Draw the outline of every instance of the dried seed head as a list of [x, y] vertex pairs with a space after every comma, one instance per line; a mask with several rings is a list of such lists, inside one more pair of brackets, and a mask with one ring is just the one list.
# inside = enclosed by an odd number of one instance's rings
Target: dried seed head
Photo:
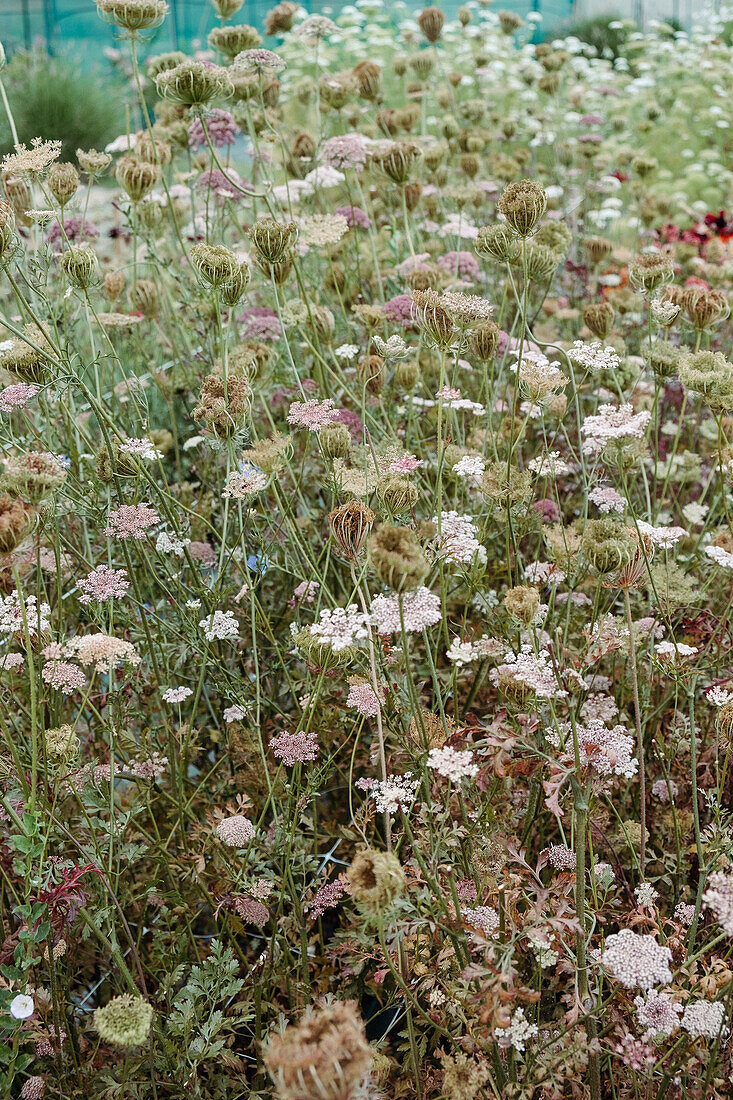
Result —
[[171, 145], [159, 136], [152, 137], [147, 131], [139, 137], [135, 149], [135, 154], [138, 159], [157, 165], [162, 169], [171, 163], [172, 157]]
[[175, 67], [158, 74], [154, 80], [159, 94], [165, 99], [188, 106], [203, 106], [215, 99], [232, 97], [234, 90], [232, 82], [226, 69], [220, 67], [189, 59]]
[[381, 356], [374, 354], [370, 354], [361, 358], [357, 361], [356, 370], [357, 378], [370, 394], [377, 396], [381, 393], [386, 382], [385, 360]]
[[[426, 710], [421, 710], [419, 719], [411, 717], [407, 735], [407, 741], [410, 747], [418, 751], [426, 752], [433, 748], [441, 748], [445, 743], [447, 735], [445, 726], [442, 717]], [[449, 735], [455, 730], [455, 723], [451, 717], [447, 715], [446, 719]]]
[[700, 331], [704, 331], [713, 327], [730, 315], [730, 307], [726, 296], [722, 291], [705, 287], [693, 286], [686, 289], [683, 304], [689, 318], [695, 328]]
[[100, 16], [107, 22], [113, 23], [121, 29], [131, 34], [152, 29], [160, 25], [163, 21], [168, 11], [168, 6], [165, 0], [97, 0], [97, 9]]
[[207, 429], [219, 438], [226, 439], [240, 431], [244, 424], [249, 409], [251, 397], [251, 386], [245, 373], [235, 374], [232, 370], [224, 381], [223, 373], [216, 371], [208, 376], [204, 381], [201, 392], [200, 403], [193, 409], [193, 417], [201, 427]]
[[716, 411], [733, 411], [733, 366], [721, 352], [705, 351], [694, 353], [683, 353], [680, 358], [678, 367], [680, 380], [687, 389], [702, 394], [712, 409]]
[[557, 252], [547, 246], [531, 240], [525, 247], [525, 264], [527, 276], [530, 282], [544, 283], [551, 279], [561, 259]]
[[37, 514], [35, 508], [30, 504], [22, 500], [12, 497], [6, 492], [1, 492], [0, 497], [0, 553], [8, 554], [15, 550], [20, 543], [31, 534], [37, 524]]
[[51, 348], [44, 334], [34, 326], [26, 326], [26, 333], [31, 343], [16, 337], [9, 348], [5, 350], [0, 358], [0, 366], [23, 382], [30, 384], [45, 384], [48, 380]]
[[660, 379], [665, 379], [674, 375], [677, 371], [681, 353], [678, 347], [666, 340], [656, 340], [647, 353], [647, 360], [655, 376]]
[[375, 518], [375, 513], [365, 504], [357, 500], [352, 500], [340, 506], [329, 513], [329, 522], [332, 536], [346, 558], [354, 562], [363, 549], [371, 532]]
[[410, 57], [408, 63], [417, 78], [421, 81], [426, 81], [434, 69], [435, 63], [435, 57], [430, 51], [422, 51]]
[[398, 476], [393, 476], [380, 481], [378, 488], [379, 497], [389, 511], [396, 516], [409, 512], [414, 506], [419, 498], [419, 490], [413, 482]]
[[520, 254], [520, 243], [512, 229], [508, 225], [498, 224], [496, 225], [480, 227], [474, 248], [477, 254], [483, 256], [488, 256], [502, 263], [513, 263]]
[[74, 726], [65, 724], [59, 727], [45, 730], [44, 739], [46, 751], [51, 758], [62, 759], [73, 754], [79, 746]]
[[249, 284], [251, 276], [249, 266], [243, 261], [239, 263], [236, 273], [233, 278], [224, 283], [219, 286], [219, 293], [224, 304], [231, 308], [235, 306], [242, 298]]
[[583, 239], [581, 243], [582, 247], [587, 254], [592, 264], [598, 264], [613, 252], [613, 245], [608, 239], [601, 237], [589, 237]]
[[380, 581], [397, 592], [413, 591], [423, 583], [428, 572], [428, 563], [414, 531], [407, 527], [398, 527], [386, 522], [378, 526], [369, 541], [369, 557], [372, 567]]
[[730, 747], [733, 742], [733, 702], [729, 702], [719, 709], [717, 716], [717, 726], [719, 742], [721, 750], [725, 751]]
[[375, 158], [386, 175], [395, 183], [402, 185], [408, 182], [415, 163], [420, 156], [420, 147], [411, 142], [394, 142], [386, 152], [380, 154]]
[[632, 286], [636, 289], [647, 293], [671, 281], [674, 275], [673, 261], [670, 257], [662, 253], [645, 254], [637, 255], [629, 267], [629, 279]]
[[210, 47], [216, 50], [232, 61], [242, 51], [259, 47], [262, 43], [262, 38], [255, 28], [249, 25], [224, 25], [212, 29], [208, 36], [208, 43]]
[[407, 392], [415, 388], [420, 377], [420, 372], [418, 363], [413, 360], [399, 362], [396, 366], [394, 380], [395, 384], [400, 391]]
[[290, 0], [283, 0], [268, 12], [265, 18], [265, 32], [267, 36], [274, 36], [288, 31], [292, 29], [293, 24], [298, 5]]
[[346, 425], [339, 423], [333, 423], [323, 427], [318, 434], [318, 440], [325, 458], [331, 461], [338, 458], [345, 458], [349, 452], [351, 444], [351, 435]]
[[524, 21], [520, 16], [513, 12], [505, 10], [502, 10], [496, 13], [500, 23], [501, 30], [506, 36], [510, 36], [524, 25]]
[[360, 97], [368, 101], [373, 101], [378, 98], [381, 88], [381, 67], [372, 61], [363, 61], [353, 68], [353, 73], [358, 83], [358, 92]]
[[645, 557], [650, 559], [654, 551], [651, 541], [645, 538], [643, 549], [635, 530], [627, 527], [609, 517], [605, 517], [587, 522], [581, 541], [580, 549], [587, 562], [595, 572], [603, 576], [605, 585], [616, 587], [634, 587], [640, 578], [643, 570]]
[[324, 1006], [307, 1010], [297, 1025], [289, 1024], [281, 1034], [270, 1034], [264, 1053], [265, 1064], [274, 1083], [277, 1100], [353, 1100], [371, 1069], [372, 1058], [363, 1023], [354, 1002], [335, 1002]]
[[47, 185], [52, 194], [61, 207], [65, 206], [76, 193], [80, 185], [79, 176], [73, 164], [69, 163], [55, 163], [50, 167], [47, 177]]
[[134, 292], [133, 305], [134, 309], [146, 317], [152, 319], [158, 315], [159, 309], [159, 296], [157, 284], [152, 280], [144, 280], [138, 279]]
[[104, 152], [100, 152], [94, 149], [87, 150], [77, 149], [76, 154], [78, 162], [82, 170], [91, 178], [96, 178], [104, 174], [107, 170], [112, 162], [112, 158], [111, 154]]
[[518, 182], [509, 184], [505, 189], [497, 204], [497, 208], [516, 232], [522, 237], [531, 236], [545, 212], [547, 205], [547, 196], [541, 185], [535, 181], [528, 179], [523, 179]]
[[125, 287], [125, 272], [117, 271], [115, 272], [107, 272], [104, 277], [104, 292], [109, 301], [113, 303], [117, 301]]
[[506, 609], [526, 626], [532, 622], [538, 610], [540, 601], [538, 589], [527, 586], [516, 586], [508, 591], [503, 601]]
[[454, 341], [457, 335], [457, 329], [452, 318], [447, 311], [440, 295], [434, 290], [421, 291], [416, 289], [412, 294], [414, 317], [421, 328], [429, 338], [437, 347], [449, 347]]
[[395, 527], [391, 524], [380, 524], [369, 541], [369, 556], [372, 568], [382, 583], [396, 592], [412, 592], [422, 584], [428, 572], [428, 564], [414, 531], [407, 527]]
[[469, 343], [472, 354], [482, 362], [488, 362], [494, 358], [498, 345], [500, 333], [499, 325], [490, 320], [479, 324], [471, 333]]
[[615, 317], [615, 311], [610, 302], [603, 301], [592, 303], [584, 309], [583, 318], [585, 323], [592, 333], [600, 339], [605, 340], [611, 331]]
[[261, 219], [252, 226], [249, 232], [250, 239], [259, 257], [267, 264], [272, 265], [280, 263], [290, 252], [297, 238], [297, 226], [293, 223], [280, 223], [272, 219]]
[[441, 35], [445, 21], [445, 16], [441, 9], [435, 6], [430, 6], [422, 11], [418, 17], [418, 23], [427, 41], [432, 44], [437, 42]]
[[239, 11], [243, 5], [243, 0], [210, 0], [211, 4], [219, 18], [223, 20], [229, 19]]
[[72, 246], [60, 255], [60, 265], [71, 282], [80, 289], [87, 290], [94, 280], [99, 266], [96, 254], [89, 245], [82, 244], [77, 246]]
[[140, 202], [158, 182], [160, 178], [160, 170], [157, 165], [133, 156], [125, 156], [120, 159], [116, 167], [115, 174], [117, 181], [124, 189], [133, 203]]
[[17, 221], [21, 224], [29, 224], [25, 212], [32, 207], [32, 199], [30, 187], [27, 180], [21, 176], [3, 175], [3, 187], [6, 199], [10, 204], [15, 214]]
[[376, 850], [366, 849], [356, 854], [346, 875], [348, 886], [354, 898], [362, 911], [372, 915], [377, 915], [390, 905], [404, 890], [405, 882], [404, 873], [398, 859], [393, 854]]
[[10, 259], [15, 252], [17, 247], [17, 239], [15, 231], [15, 218], [12, 206], [4, 199], [0, 199], [0, 263], [4, 262]]
[[201, 243], [193, 246], [190, 251], [191, 262], [201, 279], [213, 287], [217, 287], [232, 280], [237, 276], [239, 269], [239, 262], [231, 250], [221, 245], [210, 245]]

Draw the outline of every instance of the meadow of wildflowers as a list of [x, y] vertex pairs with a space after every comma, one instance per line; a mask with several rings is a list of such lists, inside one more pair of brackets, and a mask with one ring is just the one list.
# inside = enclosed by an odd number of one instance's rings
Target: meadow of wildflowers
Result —
[[719, 16], [679, 34], [662, 25], [631, 37], [615, 62], [571, 38], [534, 44], [518, 17], [472, 1], [450, 22], [436, 6], [398, 16], [369, 0], [329, 18], [281, 0], [258, 29], [236, 22], [242, 0], [211, 0], [221, 20], [201, 54], [155, 54], [152, 35], [168, 14], [165, 0], [95, 0], [130, 71], [129, 129], [105, 151], [79, 150], [74, 164], [60, 161], [60, 143], [24, 133], [0, 163], [0, 1091], [3, 1096], [62, 1098], [252, 1097], [256, 1100], [653, 1100], [731, 1096], [733, 977], [733, 352], [729, 304], [733, 277], [732, 44]]

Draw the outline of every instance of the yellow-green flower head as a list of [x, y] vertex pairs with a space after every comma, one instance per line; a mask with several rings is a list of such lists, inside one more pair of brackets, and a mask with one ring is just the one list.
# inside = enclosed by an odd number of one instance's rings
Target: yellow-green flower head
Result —
[[147, 1041], [154, 1014], [152, 1006], [140, 997], [130, 994], [124, 994], [114, 998], [106, 1005], [95, 1010], [93, 1017], [93, 1025], [103, 1042], [125, 1049], [143, 1045]]

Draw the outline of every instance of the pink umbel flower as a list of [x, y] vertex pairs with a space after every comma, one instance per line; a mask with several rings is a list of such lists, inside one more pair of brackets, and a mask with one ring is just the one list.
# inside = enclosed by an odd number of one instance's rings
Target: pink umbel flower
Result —
[[269, 744], [276, 758], [280, 760], [288, 767], [292, 767], [297, 763], [302, 763], [316, 761], [318, 754], [318, 740], [316, 734], [303, 731], [296, 733], [285, 731], [270, 740]]
[[357, 710], [360, 715], [366, 718], [376, 717], [380, 710], [384, 698], [380, 701], [371, 685], [367, 683], [353, 683], [350, 687], [346, 702], [347, 706]]
[[174, 704], [180, 703], [184, 701], [194, 693], [190, 688], [183, 686], [180, 687], [167, 689], [162, 695], [163, 700], [169, 703]]
[[226, 846], [237, 848], [245, 848], [256, 836], [253, 823], [243, 813], [226, 817], [220, 821], [216, 829], [217, 836]]
[[60, 692], [65, 695], [70, 695], [84, 687], [86, 683], [86, 675], [78, 666], [69, 662], [53, 660], [45, 664], [42, 670], [42, 679], [49, 687]]
[[157, 512], [149, 505], [145, 503], [135, 505], [123, 505], [108, 514], [108, 525], [103, 532], [106, 536], [118, 539], [130, 539], [141, 540], [145, 538], [149, 529], [160, 523], [160, 518]]
[[40, 386], [22, 383], [18, 383], [6, 387], [0, 391], [0, 411], [9, 413], [17, 409], [25, 408], [30, 401], [37, 396], [40, 391]]
[[310, 917], [315, 920], [321, 917], [325, 911], [336, 906], [345, 893], [345, 884], [339, 877], [332, 882], [325, 884], [319, 888], [307, 909]]
[[361, 134], [353, 133], [327, 139], [321, 147], [320, 159], [324, 164], [342, 171], [349, 170], [360, 172], [365, 168], [368, 155], [367, 144]]
[[96, 602], [100, 603], [124, 597], [130, 586], [125, 569], [115, 570], [103, 564], [97, 567], [78, 582], [78, 588], [82, 593], [79, 597], [79, 603], [86, 604]]
[[303, 581], [294, 588], [292, 597], [288, 602], [288, 607], [293, 607], [299, 604], [309, 604], [314, 601], [320, 588], [320, 583], [317, 581]]
[[[219, 108], [213, 108], [205, 116], [206, 129], [212, 144], [219, 148], [234, 144], [236, 138], [240, 131], [230, 112]], [[195, 152], [207, 145], [206, 135], [202, 121], [199, 117], [195, 117], [189, 126], [189, 147]]]
[[397, 458], [390, 463], [389, 472], [394, 473], [410, 473], [427, 464], [424, 460], [420, 460], [413, 454], [406, 454]]
[[338, 413], [333, 407], [334, 403], [332, 399], [321, 401], [315, 399], [304, 402], [294, 402], [290, 407], [287, 418], [288, 423], [295, 427], [301, 428], [316, 432], [338, 420]]

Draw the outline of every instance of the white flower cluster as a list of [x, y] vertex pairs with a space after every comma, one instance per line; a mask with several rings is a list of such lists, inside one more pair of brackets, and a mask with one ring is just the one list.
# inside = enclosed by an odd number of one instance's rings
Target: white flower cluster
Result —
[[454, 638], [446, 652], [446, 656], [458, 669], [477, 660], [492, 656], [499, 656], [504, 646], [497, 640], [485, 634], [475, 642], [467, 641], [461, 641], [458, 637]]
[[649, 990], [645, 997], [637, 996], [634, 1001], [637, 1011], [637, 1019], [641, 1027], [645, 1029], [650, 1037], [662, 1036], [666, 1037], [674, 1033], [679, 1028], [679, 1017], [682, 1012], [682, 1006], [675, 1002], [667, 993]]
[[601, 955], [601, 962], [615, 980], [627, 988], [637, 987], [646, 990], [657, 986], [669, 984], [672, 980], [670, 965], [673, 956], [668, 948], [657, 943], [652, 935], [640, 935], [629, 929], [624, 929], [607, 937], [604, 951]]
[[452, 469], [458, 478], [465, 479], [467, 483], [473, 485], [478, 484], [485, 471], [485, 462], [480, 456], [466, 455], [453, 465]]
[[39, 606], [35, 596], [27, 596], [22, 604], [17, 590], [5, 597], [0, 597], [0, 634], [23, 634], [26, 627], [30, 637], [35, 637], [38, 633], [42, 633], [50, 628], [50, 620], [51, 610], [49, 605], [43, 601]]
[[585, 437], [582, 448], [584, 454], [591, 455], [599, 454], [609, 442], [643, 437], [645, 430], [651, 419], [651, 414], [647, 409], [635, 414], [631, 404], [616, 406], [612, 404], [599, 405], [598, 415], [587, 416], [581, 426], [581, 432]]
[[414, 780], [409, 772], [401, 776], [397, 775], [389, 776], [386, 780], [375, 782], [370, 791], [378, 812], [393, 815], [400, 809], [407, 810], [415, 800], [420, 780]]
[[499, 925], [499, 916], [495, 909], [491, 907], [482, 905], [472, 908], [469, 907], [462, 910], [462, 917], [464, 922], [478, 929], [484, 936], [488, 937], [494, 933]]
[[310, 628], [310, 633], [319, 643], [330, 645], [334, 652], [340, 652], [353, 646], [361, 640], [366, 639], [369, 633], [366, 617], [354, 603], [345, 608], [325, 609], [321, 610], [319, 622], [312, 624]]
[[478, 530], [472, 518], [454, 511], [442, 512], [439, 521], [437, 516], [433, 517], [433, 523], [438, 524], [439, 532], [432, 542], [437, 557], [445, 561], [468, 565], [476, 561], [480, 564], [485, 564], [487, 560], [487, 552], [477, 539]]
[[156, 552], [164, 554], [170, 554], [179, 558], [183, 558], [185, 554], [185, 549], [190, 543], [191, 539], [180, 539], [169, 536], [166, 532], [162, 532], [157, 536], [156, 543]]
[[725, 1016], [725, 1005], [722, 1001], [712, 1002], [702, 1000], [694, 1002], [690, 1002], [685, 1006], [680, 1026], [694, 1038], [701, 1038], [714, 1039], [726, 1036], [730, 1029], [724, 1024]]
[[221, 610], [217, 610], [210, 615], [200, 621], [199, 625], [208, 641], [233, 639], [239, 635], [239, 624], [232, 611], [221, 612]]
[[[439, 622], [441, 618], [441, 598], [423, 586], [416, 590], [402, 595], [379, 595], [374, 598], [371, 605], [371, 621], [379, 634], [401, 633], [403, 623], [405, 632], [410, 633], [419, 632]], [[402, 603], [400, 614], [400, 598]]]
[[521, 652], [516, 654], [511, 651], [505, 652], [504, 663], [491, 671], [490, 676], [491, 682], [498, 686], [503, 677], [508, 677], [517, 684], [530, 688], [539, 699], [557, 699], [567, 697], [567, 692], [558, 685], [549, 652], [541, 650], [536, 655], [533, 651], [531, 645], [523, 645]]
[[733, 554], [726, 550], [722, 547], [714, 545], [710, 545], [705, 548], [705, 554], [723, 568], [733, 569]]
[[591, 373], [596, 373], [602, 370], [616, 370], [620, 365], [620, 357], [614, 348], [597, 341], [587, 344], [580, 340], [575, 340], [567, 355], [574, 364]]
[[527, 1022], [524, 1015], [524, 1011], [521, 1007], [516, 1009], [511, 1018], [510, 1024], [505, 1028], [495, 1028], [494, 1034], [499, 1046], [505, 1049], [510, 1048], [522, 1053], [526, 1048], [527, 1041], [538, 1034], [538, 1029], [536, 1025]]
[[449, 746], [445, 746], [441, 748], [434, 748], [428, 753], [427, 764], [431, 769], [454, 783], [459, 783], [464, 778], [473, 778], [478, 774], [479, 765], [473, 762], [473, 753], [469, 751], [458, 751]]
[[729, 936], [733, 936], [733, 875], [722, 872], [715, 872], [709, 876], [706, 890], [703, 896], [703, 905], [712, 912], [716, 920]]

